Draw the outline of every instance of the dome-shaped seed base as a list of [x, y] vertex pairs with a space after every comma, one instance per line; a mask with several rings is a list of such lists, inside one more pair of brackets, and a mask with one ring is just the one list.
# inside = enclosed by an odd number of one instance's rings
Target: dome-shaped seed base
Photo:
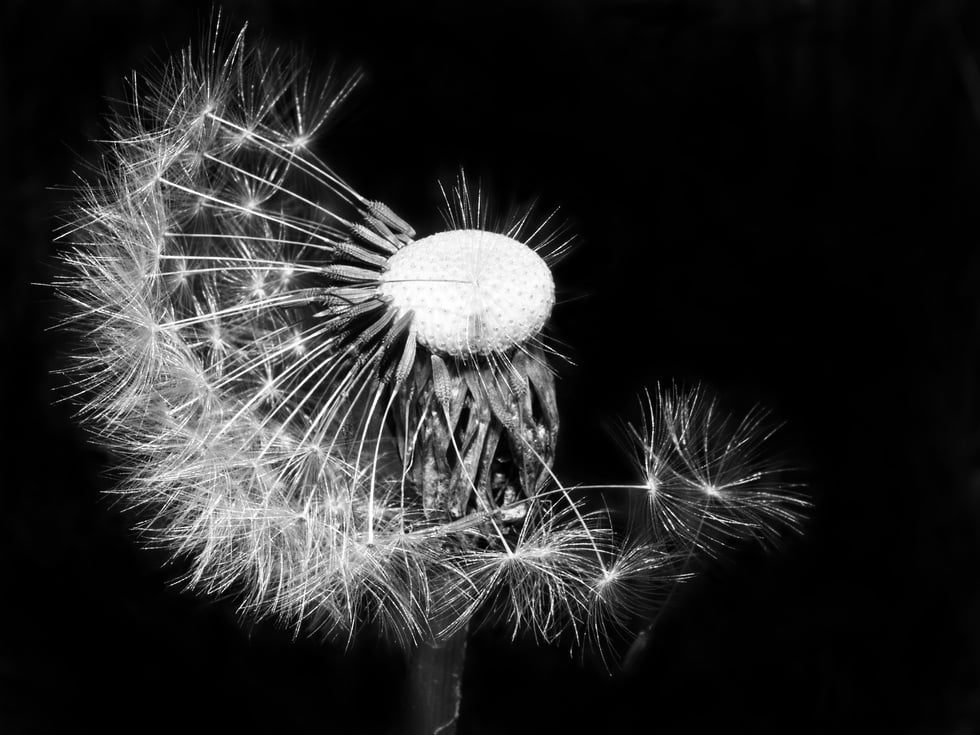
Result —
[[440, 233], [412, 242], [391, 257], [381, 280], [380, 292], [399, 313], [413, 312], [413, 323], [418, 342], [435, 352], [457, 357], [505, 351], [537, 334], [545, 324], [554, 304], [554, 284], [550, 270], [541, 257], [523, 243], [501, 234], [480, 230], [453, 230]]

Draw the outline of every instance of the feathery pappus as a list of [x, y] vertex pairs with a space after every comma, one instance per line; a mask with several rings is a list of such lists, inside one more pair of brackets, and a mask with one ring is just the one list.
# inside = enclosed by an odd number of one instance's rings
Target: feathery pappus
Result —
[[[626, 429], [641, 474], [636, 484], [589, 487], [564, 485], [553, 469], [560, 419], [555, 392], [555, 351], [543, 334], [555, 303], [554, 265], [570, 244], [560, 225], [527, 209], [499, 223], [463, 175], [444, 193], [446, 229], [422, 236], [389, 205], [362, 195], [315, 154], [315, 144], [359, 79], [330, 76], [319, 82], [300, 64], [247, 39], [244, 30], [225, 41], [217, 30], [151, 78], [133, 78], [128, 101], [114, 115], [101, 179], [84, 189], [65, 239], [73, 244], [58, 284], [80, 336], [71, 383], [81, 419], [113, 454], [123, 478], [116, 491], [143, 514], [145, 538], [191, 560], [188, 585], [213, 593], [235, 592], [247, 612], [347, 638], [367, 623], [405, 644], [447, 634], [489, 611], [548, 641], [568, 629], [596, 637], [627, 620], [681, 572], [677, 560], [746, 536], [768, 540], [798, 525], [806, 501], [766, 458], [760, 415], [730, 426], [698, 391], [663, 390], [647, 400], [644, 424]], [[635, 492], [649, 501], [623, 531], [592, 501], [601, 492]]]

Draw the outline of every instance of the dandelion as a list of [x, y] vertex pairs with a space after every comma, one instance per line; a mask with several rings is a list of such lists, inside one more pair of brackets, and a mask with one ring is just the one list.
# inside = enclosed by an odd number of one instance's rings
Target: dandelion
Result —
[[[132, 79], [129, 102], [113, 119], [103, 176], [83, 191], [68, 239], [74, 244], [60, 286], [81, 337], [72, 384], [83, 420], [118, 459], [121, 496], [142, 513], [145, 538], [190, 560], [186, 584], [211, 593], [238, 593], [244, 612], [348, 640], [367, 625], [406, 645], [450, 636], [486, 615], [550, 641], [567, 632], [599, 642], [649, 609], [692, 551], [714, 554], [739, 537], [771, 541], [783, 530], [797, 528], [804, 502], [782, 479], [760, 444], [761, 416], [727, 422], [700, 392], [664, 391], [646, 399], [644, 422], [626, 428], [640, 474], [634, 485], [567, 486], [552, 468], [560, 424], [554, 385], [558, 354], [544, 334], [556, 298], [552, 267], [570, 245], [559, 224], [528, 209], [500, 222], [491, 216], [485, 196], [463, 176], [444, 191], [446, 229], [422, 236], [390, 206], [363, 196], [316, 155], [313, 147], [359, 79], [317, 79], [277, 51], [247, 44], [244, 30], [225, 44], [217, 31], [151, 79]], [[642, 512], [625, 526], [600, 508], [603, 492], [626, 492], [647, 498]]]

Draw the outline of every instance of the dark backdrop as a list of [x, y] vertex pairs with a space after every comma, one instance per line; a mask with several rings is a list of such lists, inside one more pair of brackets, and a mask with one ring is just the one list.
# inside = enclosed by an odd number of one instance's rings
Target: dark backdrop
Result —
[[[536, 195], [562, 208], [582, 242], [556, 273], [566, 301], [554, 313], [554, 334], [570, 344], [559, 388], [565, 426], [558, 468], [571, 481], [625, 480], [631, 471], [602, 425], [633, 410], [636, 390], [659, 380], [704, 381], [736, 412], [758, 400], [788, 424], [781, 442], [804, 465], [816, 506], [805, 535], [774, 555], [745, 549], [676, 596], [638, 673], [610, 678], [591, 663], [489, 631], [475, 637], [466, 673], [461, 733], [630, 732], [977, 732], [980, 706], [978, 319], [980, 315], [980, 72], [980, 17], [966, 4], [785, 0], [436, 3], [418, 7], [401, 2], [228, 2], [229, 15], [284, 43], [304, 42], [318, 57], [362, 65], [370, 77], [326, 147], [334, 167], [362, 192], [386, 201], [422, 229], [436, 223], [437, 185], [461, 164], [484, 177], [504, 201]], [[107, 456], [84, 442], [65, 406], [52, 404], [50, 369], [60, 338], [44, 331], [52, 312], [43, 265], [57, 249], [51, 235], [79, 160], [92, 160], [108, 98], [122, 95], [122, 77], [183, 46], [206, 21], [210, 6], [183, 2], [49, 2], [6, 2], [0, 19], [3, 218], [0, 484], [0, 728], [4, 733], [237, 731], [395, 733], [402, 668], [397, 654], [370, 642], [350, 650], [291, 637], [269, 624], [239, 626], [232, 603], [180, 594], [160, 554], [137, 550], [127, 524], [102, 494]]]

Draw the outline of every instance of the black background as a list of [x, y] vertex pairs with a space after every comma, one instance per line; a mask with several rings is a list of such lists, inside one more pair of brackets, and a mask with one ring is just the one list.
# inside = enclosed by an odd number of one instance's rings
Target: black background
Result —
[[[625, 481], [631, 470], [602, 425], [633, 410], [637, 391], [658, 381], [704, 381], [735, 412], [760, 402], [787, 424], [781, 443], [804, 466], [816, 506], [805, 534], [774, 555], [743, 549], [676, 596], [638, 673], [610, 678], [592, 663], [489, 630], [473, 639], [464, 685], [461, 733], [630, 732], [840, 732], [971, 733], [980, 731], [980, 408], [977, 389], [980, 304], [980, 71], [980, 16], [966, 4], [795, 0], [401, 3], [284, 1], [227, 3], [228, 17], [285, 44], [304, 42], [319, 60], [363, 66], [369, 78], [321, 151], [365, 195], [389, 202], [422, 232], [437, 227], [438, 188], [462, 163], [505, 202], [535, 197], [563, 209], [581, 243], [556, 272], [564, 301], [554, 314], [553, 335], [569, 344], [560, 384], [563, 424], [559, 471], [569, 481]], [[51, 236], [79, 161], [94, 159], [108, 97], [121, 97], [124, 76], [182, 48], [207, 21], [210, 5], [160, 2], [6, 2], [1, 18], [2, 246], [2, 463], [0, 467], [0, 732], [95, 732], [397, 732], [403, 669], [398, 654], [370, 641], [344, 648], [292, 637], [270, 624], [240, 626], [232, 602], [180, 594], [160, 553], [138, 550], [124, 519], [102, 494], [109, 460], [74, 428], [68, 407], [54, 404], [50, 376], [60, 337], [43, 331], [52, 318], [45, 266], [58, 248]]]

